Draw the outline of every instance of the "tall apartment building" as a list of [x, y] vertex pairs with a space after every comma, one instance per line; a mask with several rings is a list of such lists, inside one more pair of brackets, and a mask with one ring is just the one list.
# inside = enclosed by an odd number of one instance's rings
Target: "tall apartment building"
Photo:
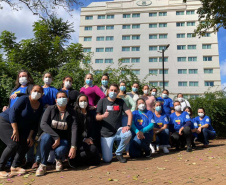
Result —
[[91, 60], [94, 69], [103, 69], [110, 65], [117, 68], [119, 58], [124, 63], [133, 65], [133, 72], [138, 75], [141, 80], [149, 73], [153, 74], [148, 79], [150, 85], [162, 87], [162, 55], [158, 51], [163, 49], [170, 43], [170, 47], [165, 51], [165, 87], [169, 90], [172, 96], [180, 92], [192, 97], [202, 94], [207, 90], [214, 91], [220, 89], [221, 82], [220, 75], [218, 45], [217, 34], [208, 33], [203, 37], [199, 38], [194, 36], [193, 32], [198, 24], [198, 16], [196, 12], [201, 5], [200, 0], [187, 0], [187, 3], [183, 3], [183, 0], [117, 0], [105, 2], [95, 2], [84, 8], [81, 11], [79, 42], [83, 44], [84, 52], [93, 52], [94, 54]]

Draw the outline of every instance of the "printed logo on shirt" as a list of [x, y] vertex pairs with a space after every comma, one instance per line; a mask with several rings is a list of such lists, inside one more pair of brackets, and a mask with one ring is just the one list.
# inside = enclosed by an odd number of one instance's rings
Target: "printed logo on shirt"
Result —
[[194, 125], [196, 127], [199, 125], [195, 122]]
[[190, 119], [190, 116], [188, 115], [186, 115], [186, 119]]
[[63, 122], [54, 120], [52, 120], [51, 127], [55, 129], [63, 130], [67, 130], [68, 127], [67, 122]]
[[206, 122], [209, 122], [209, 118], [208, 119], [207, 117]]
[[154, 119], [151, 119], [151, 123], [155, 123]]
[[137, 119], [137, 122], [140, 124], [138, 125], [142, 125], [143, 121], [142, 119]]
[[166, 116], [165, 118], [164, 118], [167, 123], [168, 121], [167, 117]]
[[109, 111], [113, 111], [113, 109], [114, 111], [113, 106], [107, 106], [107, 110]]
[[14, 92], [14, 94], [17, 94], [21, 92], [22, 91], [18, 91]]
[[162, 127], [163, 123], [158, 123], [156, 124], [160, 127]]
[[113, 110], [115, 111], [119, 111], [120, 109], [119, 105], [115, 106], [113, 106]]
[[181, 120], [175, 120], [175, 121], [179, 126], [181, 124]]
[[202, 124], [198, 124], [199, 128], [201, 125]]

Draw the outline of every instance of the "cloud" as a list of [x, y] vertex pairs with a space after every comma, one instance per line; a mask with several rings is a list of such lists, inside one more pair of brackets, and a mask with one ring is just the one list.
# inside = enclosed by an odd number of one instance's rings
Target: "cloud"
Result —
[[223, 83], [221, 86], [222, 90], [226, 91], [226, 83]]
[[225, 58], [222, 62], [221, 60], [220, 67], [221, 76], [225, 76], [226, 78], [226, 60]]

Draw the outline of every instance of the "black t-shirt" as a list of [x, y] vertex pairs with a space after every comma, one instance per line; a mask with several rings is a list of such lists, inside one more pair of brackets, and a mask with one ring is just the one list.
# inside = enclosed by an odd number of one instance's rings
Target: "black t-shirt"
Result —
[[121, 99], [115, 98], [117, 99], [113, 102], [109, 101], [108, 98], [104, 98], [99, 101], [97, 105], [97, 113], [104, 114], [108, 109], [109, 115], [109, 116], [101, 121], [101, 136], [104, 137], [109, 137], [113, 136], [122, 125], [122, 113], [128, 110], [129, 110], [125, 102]]

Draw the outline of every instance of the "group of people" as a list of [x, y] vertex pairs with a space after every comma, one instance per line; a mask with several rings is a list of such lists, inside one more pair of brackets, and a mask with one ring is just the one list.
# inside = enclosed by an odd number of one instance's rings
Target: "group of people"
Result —
[[[115, 142], [117, 145], [115, 152], [116, 158], [122, 163], [126, 163], [126, 158], [122, 157], [125, 151], [131, 158], [146, 157], [150, 157], [154, 150], [163, 150], [164, 153], [169, 153], [169, 147], [186, 148], [187, 152], [191, 152], [195, 145], [194, 140], [198, 140], [204, 143], [204, 147], [208, 147], [209, 139], [216, 137], [216, 133], [211, 124], [211, 120], [205, 113], [205, 108], [198, 108], [198, 117], [193, 117], [189, 102], [183, 98], [183, 94], [178, 94], [174, 102], [169, 96], [169, 91], [164, 89], [160, 97], [157, 97], [157, 88], [149, 89], [149, 85], [145, 85], [142, 90], [144, 94], [138, 95], [139, 83], [133, 83], [131, 92], [126, 92], [128, 82], [122, 81], [118, 84], [109, 84], [109, 78], [108, 74], [104, 74], [101, 80], [102, 86], [99, 87], [93, 84], [93, 74], [87, 74], [84, 79], [85, 84], [79, 91], [72, 89], [73, 77], [67, 76], [63, 79], [61, 88], [57, 89], [51, 86], [53, 79], [51, 73], [45, 73], [43, 77], [43, 86], [35, 85], [32, 77], [29, 72], [25, 70], [21, 70], [18, 74], [15, 87], [12, 91], [9, 98], [9, 105], [3, 107], [2, 113], [0, 113], [0, 138], [6, 145], [0, 159], [0, 178], [7, 178], [17, 174], [22, 174], [26, 173], [26, 168], [37, 168], [36, 172], [36, 176], [41, 176], [46, 174], [46, 167], [49, 161], [55, 159], [56, 167], [56, 171], [61, 171], [63, 168], [63, 161], [68, 160], [71, 166], [76, 166], [84, 164], [89, 165], [96, 165], [100, 164], [102, 156], [103, 161], [109, 163], [113, 157], [113, 148]], [[10, 164], [10, 173], [5, 171], [6, 164]], [[22, 166], [25, 157], [27, 162]]]

